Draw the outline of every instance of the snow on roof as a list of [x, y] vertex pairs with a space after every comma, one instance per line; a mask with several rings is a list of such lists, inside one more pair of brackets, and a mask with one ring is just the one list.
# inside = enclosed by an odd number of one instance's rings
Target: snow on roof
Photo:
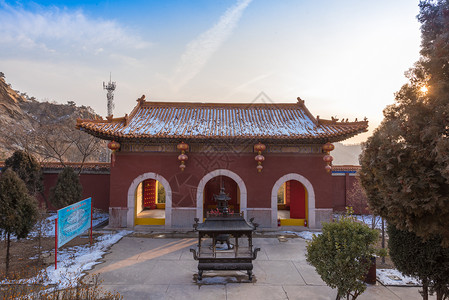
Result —
[[277, 103], [242, 103], [238, 104], [230, 103], [201, 103], [161, 102], [145, 101], [141, 98], [136, 106], [129, 116], [114, 119], [110, 117], [106, 120], [77, 120], [77, 127], [101, 138], [118, 140], [142, 138], [187, 139], [247, 138], [270, 139], [292, 139], [308, 141], [319, 140], [339, 141], [353, 136], [367, 130], [368, 121], [350, 122], [338, 122], [338, 120], [321, 120], [312, 116], [305, 106], [303, 101], [298, 98], [298, 103], [281, 104]]

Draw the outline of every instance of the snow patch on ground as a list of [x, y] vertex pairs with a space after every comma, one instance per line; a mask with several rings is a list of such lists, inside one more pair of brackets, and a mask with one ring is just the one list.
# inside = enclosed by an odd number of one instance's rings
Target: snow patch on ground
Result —
[[[44, 271], [44, 275], [40, 274], [37, 277], [46, 279], [43, 284], [46, 285], [54, 284], [58, 286], [58, 288], [65, 288], [76, 282], [76, 280], [83, 276], [84, 272], [91, 269], [95, 265], [101, 263], [99, 261], [112, 245], [118, 242], [123, 237], [133, 232], [131, 231], [121, 231], [114, 234], [106, 234], [98, 237], [98, 241], [91, 246], [87, 245], [64, 248], [58, 251], [58, 267], [55, 271], [55, 265], [48, 266]], [[36, 277], [28, 280], [30, 282], [36, 282]], [[8, 282], [11, 283], [25, 283], [27, 282], [22, 280], [19, 282]], [[0, 284], [7, 283], [4, 279]]]
[[133, 231], [122, 231], [117, 233], [100, 236], [98, 241], [91, 247], [89, 245], [77, 246], [63, 249], [58, 252], [58, 269], [55, 270], [54, 266], [51, 266], [46, 269], [48, 280], [45, 284], [57, 284], [59, 281], [59, 286], [63, 288], [68, 286], [82, 276], [84, 271], [92, 269], [93, 266], [100, 263], [99, 261], [106, 252], [111, 246], [119, 241], [122, 237], [127, 235]]
[[293, 234], [306, 240], [312, 240], [312, 239], [314, 235], [318, 235], [322, 234], [322, 232], [318, 232], [304, 231], [299, 232], [289, 231], [283, 231], [284, 234]]
[[420, 281], [414, 278], [405, 275], [395, 269], [377, 269], [376, 272], [377, 280], [384, 285], [391, 286], [419, 286], [421, 285]]
[[[380, 216], [366, 215], [352, 215], [356, 220], [367, 225], [371, 228], [374, 221], [374, 228], [377, 229], [382, 229], [381, 217]], [[340, 214], [334, 214], [333, 217], [335, 219], [339, 219], [344, 215]], [[385, 222], [385, 229], [387, 225], [385, 220]]]

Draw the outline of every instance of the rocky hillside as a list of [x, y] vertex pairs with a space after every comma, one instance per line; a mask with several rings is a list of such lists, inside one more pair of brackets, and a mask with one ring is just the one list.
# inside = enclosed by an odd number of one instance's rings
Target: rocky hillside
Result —
[[22, 110], [19, 104], [25, 103], [26, 99], [13, 90], [10, 85], [5, 82], [5, 78], [0, 76], [0, 126], [4, 126], [8, 124], [12, 124], [18, 120], [22, 121], [27, 119]]
[[[66, 104], [62, 104], [37, 101], [34, 97], [30, 97], [23, 93], [14, 90], [6, 81], [3, 73], [0, 71], [0, 160], [3, 160], [11, 155], [13, 151], [25, 148], [42, 160], [61, 160], [63, 159], [56, 159], [61, 153], [54, 153], [54, 155], [42, 148], [46, 147], [55, 148], [56, 151], [63, 152], [71, 157], [63, 157], [68, 161], [76, 161], [80, 159], [80, 156], [75, 154], [76, 149], [65, 150], [71, 143], [75, 147], [74, 141], [79, 142], [93, 142], [86, 139], [91, 137], [75, 129], [76, 118], [94, 118], [98, 117], [90, 107], [78, 106], [73, 102], [70, 101]], [[90, 155], [90, 160], [102, 160], [98, 155], [106, 156], [103, 152], [96, 155]]]

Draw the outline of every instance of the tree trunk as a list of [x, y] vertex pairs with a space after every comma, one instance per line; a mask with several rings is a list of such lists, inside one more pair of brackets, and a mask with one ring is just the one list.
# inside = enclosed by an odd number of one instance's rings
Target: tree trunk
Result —
[[422, 296], [423, 300], [428, 300], [428, 281], [427, 279], [422, 281], [423, 287], [422, 291], [420, 292]]
[[44, 191], [41, 191], [40, 194], [44, 200], [46, 209], [50, 208], [49, 207], [49, 203], [47, 198], [44, 193]]
[[[381, 218], [382, 226], [382, 249], [385, 249], [385, 225], [384, 220], [385, 219]], [[385, 256], [382, 256], [382, 263], [385, 264]]]
[[10, 233], [8, 232], [6, 236], [7, 242], [7, 246], [6, 259], [5, 264], [6, 262], [6, 268], [5, 275], [8, 276], [9, 271], [9, 267], [10, 251]]
[[340, 300], [342, 298], [340, 297], [339, 296], [339, 292], [337, 289], [337, 293], [336, 300]]
[[444, 286], [438, 285], [436, 289], [436, 296], [437, 300], [442, 300], [446, 299], [446, 297], [445, 293], [446, 287], [443, 285]]

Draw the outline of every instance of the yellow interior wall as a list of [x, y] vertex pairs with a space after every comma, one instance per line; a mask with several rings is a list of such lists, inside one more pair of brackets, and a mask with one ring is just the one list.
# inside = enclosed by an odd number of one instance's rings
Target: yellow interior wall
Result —
[[158, 189], [159, 181], [156, 180], [155, 183], [155, 203], [157, 206], [158, 200]]
[[139, 213], [143, 210], [143, 184], [144, 183], [140, 182], [136, 190], [136, 197], [135, 195], [136, 202], [135, 204], [136, 210], [135, 214], [137, 215]]
[[283, 193], [283, 203], [285, 206], [286, 202], [286, 182], [284, 182], [283, 185], [284, 192]]

